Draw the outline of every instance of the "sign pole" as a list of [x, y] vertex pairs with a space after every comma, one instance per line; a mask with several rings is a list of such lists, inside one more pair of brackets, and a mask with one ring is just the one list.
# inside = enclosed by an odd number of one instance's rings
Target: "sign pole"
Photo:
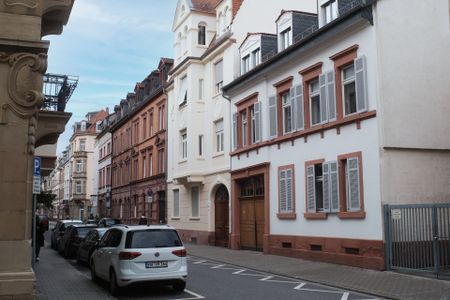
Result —
[[37, 248], [36, 241], [36, 218], [37, 200], [37, 196], [40, 192], [40, 178], [41, 172], [40, 174], [41, 166], [41, 158], [39, 157], [34, 157], [33, 186], [33, 192], [32, 215], [32, 246], [33, 244], [32, 251], [32, 266], [34, 269], [36, 258], [36, 246]]

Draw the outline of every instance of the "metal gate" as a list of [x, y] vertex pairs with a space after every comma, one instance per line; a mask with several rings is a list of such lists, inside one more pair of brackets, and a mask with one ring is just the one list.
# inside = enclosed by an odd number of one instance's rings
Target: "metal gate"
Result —
[[420, 204], [416, 205], [384, 205], [386, 237], [386, 266], [388, 270], [396, 270], [406, 272], [434, 274], [437, 277], [450, 276], [450, 247], [449, 243], [450, 225], [450, 204]]

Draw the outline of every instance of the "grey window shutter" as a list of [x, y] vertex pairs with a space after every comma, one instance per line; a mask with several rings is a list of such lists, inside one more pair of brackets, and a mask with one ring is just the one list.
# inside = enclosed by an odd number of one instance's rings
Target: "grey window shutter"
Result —
[[254, 109], [255, 125], [255, 129], [254, 127], [255, 133], [255, 141], [256, 143], [261, 141], [262, 139], [261, 114], [261, 102], [256, 102], [254, 105]]
[[323, 179], [322, 183], [323, 189], [323, 208], [325, 212], [329, 212], [330, 210], [330, 179], [329, 164], [327, 163], [323, 163], [322, 167], [323, 173]]
[[335, 160], [334, 162], [329, 162], [330, 182], [330, 192], [331, 208], [331, 212], [339, 212], [339, 185], [338, 164]]
[[359, 174], [359, 170], [358, 157], [347, 158], [347, 189], [348, 187], [347, 196], [347, 211], [360, 211], [360, 193]]
[[279, 205], [280, 205], [279, 211], [281, 212], [285, 212], [287, 208], [286, 200], [287, 196], [286, 185], [286, 172], [287, 171], [283, 170], [279, 172], [279, 186], [280, 190], [279, 193], [280, 193], [279, 197], [280, 201]]
[[357, 110], [359, 112], [368, 110], [367, 95], [367, 85], [366, 64], [366, 60], [364, 55], [354, 60], [355, 65], [356, 87]]
[[269, 131], [269, 138], [273, 138], [277, 137], [277, 129], [278, 131], [277, 124], [277, 101], [276, 96], [270, 96], [269, 99], [269, 124], [270, 122]]
[[237, 147], [237, 113], [233, 113], [233, 130], [232, 128], [233, 132], [233, 149], [236, 149]]
[[290, 95], [291, 113], [291, 130], [292, 132], [296, 131], [296, 110], [297, 110], [295, 98], [295, 89], [293, 86], [290, 90]]
[[326, 78], [326, 74], [322, 74], [319, 76], [320, 94], [320, 107], [321, 123], [324, 123], [328, 121], [327, 104], [327, 97]]
[[296, 127], [294, 127], [298, 130], [304, 129], [304, 112], [303, 93], [303, 87], [300, 83], [300, 85], [295, 86], [295, 92], [296, 112]]
[[292, 171], [293, 170], [289, 169], [285, 171], [286, 173], [286, 211], [291, 212], [293, 211], [293, 192]]
[[311, 165], [307, 167], [307, 208], [308, 212], [316, 212], [316, 208], [315, 189], [315, 174], [314, 165]]
[[335, 85], [335, 74], [334, 70], [326, 73], [327, 81], [327, 91], [328, 111], [328, 117], [329, 121], [333, 121], [336, 120], [336, 106]]

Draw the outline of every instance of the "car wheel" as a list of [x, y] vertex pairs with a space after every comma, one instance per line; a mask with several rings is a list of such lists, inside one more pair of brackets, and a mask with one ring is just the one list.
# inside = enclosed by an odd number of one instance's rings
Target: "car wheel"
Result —
[[177, 292], [181, 292], [184, 291], [184, 290], [186, 286], [186, 282], [181, 280], [177, 281], [172, 284], [173, 289]]
[[91, 261], [90, 267], [91, 279], [93, 282], [97, 282], [98, 280], [98, 278], [96, 274], [95, 267], [94, 263], [92, 262]]
[[115, 296], [119, 295], [120, 288], [119, 287], [117, 284], [116, 274], [115, 274], [114, 270], [112, 270], [110, 271], [109, 284], [110, 295]]

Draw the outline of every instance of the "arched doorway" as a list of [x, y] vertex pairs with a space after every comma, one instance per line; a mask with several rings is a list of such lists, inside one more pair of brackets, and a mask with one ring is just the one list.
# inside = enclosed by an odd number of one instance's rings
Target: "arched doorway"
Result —
[[228, 192], [225, 186], [221, 185], [217, 190], [215, 194], [215, 245], [222, 247], [228, 247], [229, 239], [229, 199]]

